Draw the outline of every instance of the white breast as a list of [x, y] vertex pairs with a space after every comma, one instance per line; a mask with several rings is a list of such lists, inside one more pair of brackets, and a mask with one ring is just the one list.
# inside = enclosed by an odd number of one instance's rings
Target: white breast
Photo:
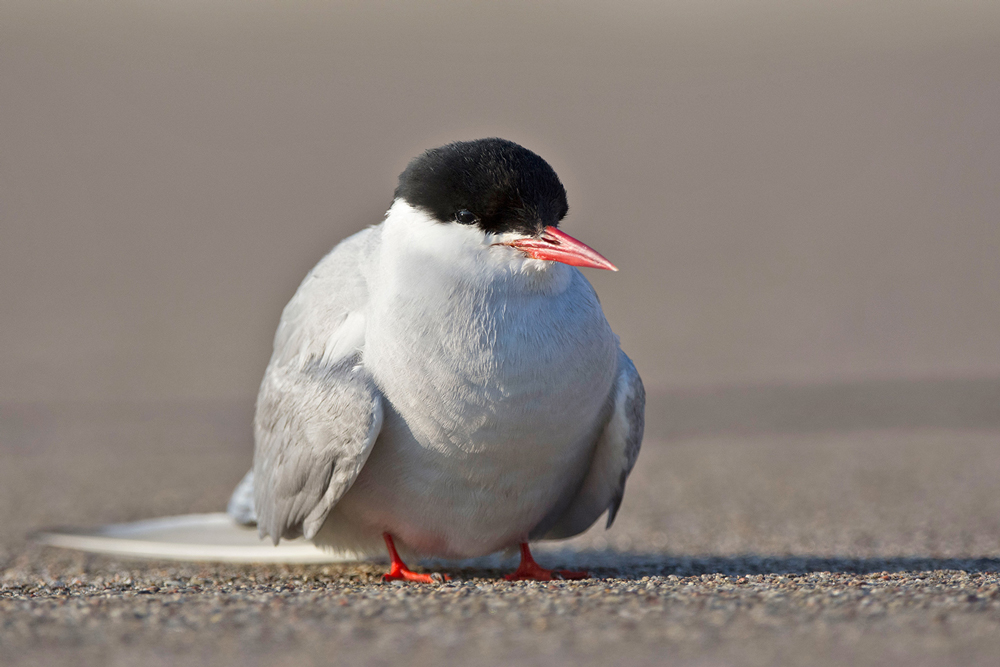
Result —
[[587, 281], [576, 268], [527, 258], [514, 249], [490, 246], [490, 240], [477, 229], [434, 222], [419, 212], [397, 202], [385, 224], [378, 263], [373, 262], [366, 322], [364, 361], [390, 405], [383, 432], [355, 486], [341, 502], [343, 510], [389, 530], [417, 551], [458, 556], [480, 555], [504, 547], [523, 538], [582, 477], [611, 388], [617, 362], [617, 342]]

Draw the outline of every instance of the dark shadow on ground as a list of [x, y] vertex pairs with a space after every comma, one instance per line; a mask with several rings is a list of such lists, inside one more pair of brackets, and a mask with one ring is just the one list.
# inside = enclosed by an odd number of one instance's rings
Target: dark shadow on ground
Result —
[[[581, 551], [559, 550], [539, 554], [538, 559], [545, 567], [587, 570], [595, 578], [639, 579], [646, 576], [671, 576], [686, 577], [718, 574], [732, 576], [755, 575], [797, 575], [827, 572], [833, 574], [841, 573], [861, 575], [886, 572], [891, 573], [951, 570], [970, 572], [1000, 572], [1000, 557], [973, 557], [941, 558], [914, 556], [886, 557], [863, 557], [806, 555], [772, 556], [750, 553], [727, 556], [699, 555], [694, 556], [604, 551]], [[434, 561], [424, 565], [467, 578], [479, 577], [492, 578], [499, 577], [509, 570], [497, 568], [493, 563], [489, 568], [471, 567], [448, 568], [445, 563]]]
[[[968, 557], [940, 558], [920, 556], [872, 557], [801, 555], [778, 556], [749, 553], [724, 556], [671, 554], [601, 550], [546, 549], [537, 551], [536, 558], [545, 568], [587, 570], [592, 578], [637, 580], [647, 576], [688, 577], [716, 574], [737, 577], [748, 575], [806, 575], [822, 573], [864, 575], [887, 573], [909, 573], [948, 570], [975, 573], [1000, 573], [1000, 557]], [[388, 560], [378, 559], [368, 561], [322, 564], [251, 564], [185, 562], [120, 558], [33, 545], [0, 565], [0, 578], [14, 583], [97, 576], [123, 578], [186, 580], [193, 577], [233, 581], [268, 581], [281, 579], [326, 580], [348, 579], [364, 583], [379, 582]], [[458, 562], [427, 558], [413, 563], [419, 570], [441, 572], [459, 580], [481, 579], [498, 581], [517, 566], [517, 557], [494, 556]]]

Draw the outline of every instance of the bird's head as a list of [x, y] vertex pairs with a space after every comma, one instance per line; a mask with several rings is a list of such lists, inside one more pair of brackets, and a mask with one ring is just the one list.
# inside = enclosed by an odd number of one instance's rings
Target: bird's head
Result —
[[394, 199], [428, 215], [436, 224], [454, 226], [477, 231], [493, 252], [504, 253], [517, 252], [533, 259], [559, 262], [575, 266], [617, 270], [615, 266], [596, 251], [557, 228], [568, 210], [565, 190], [554, 170], [541, 157], [513, 142], [496, 138], [453, 143], [429, 150], [412, 160], [400, 176]]

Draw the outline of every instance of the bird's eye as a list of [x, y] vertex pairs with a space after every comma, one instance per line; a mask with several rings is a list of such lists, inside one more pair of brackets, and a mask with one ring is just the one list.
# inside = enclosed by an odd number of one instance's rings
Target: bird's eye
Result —
[[473, 213], [468, 210], [464, 209], [459, 211], [455, 214], [456, 221], [462, 224], [470, 225], [475, 223], [478, 221], [478, 217]]

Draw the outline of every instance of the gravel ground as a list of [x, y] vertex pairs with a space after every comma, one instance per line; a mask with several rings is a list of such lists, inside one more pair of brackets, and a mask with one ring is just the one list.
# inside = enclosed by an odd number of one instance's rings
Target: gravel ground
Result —
[[831, 560], [798, 568], [785, 559], [719, 563], [709, 559], [667, 559], [645, 565], [595, 568], [595, 579], [586, 582], [512, 583], [497, 581], [499, 571], [460, 570], [461, 580], [441, 585], [386, 585], [380, 582], [378, 566], [287, 568], [130, 565], [80, 556], [48, 557], [39, 569], [36, 552], [9, 572], [0, 594], [5, 656], [37, 657], [40, 645], [45, 658], [74, 660], [81, 654], [104, 662], [202, 657], [236, 659], [245, 664], [321, 660], [333, 655], [347, 662], [396, 663], [402, 655], [412, 664], [436, 664], [445, 659], [482, 664], [517, 662], [556, 664], [598, 663], [627, 656], [638, 663], [655, 662], [668, 656], [696, 663], [739, 659], [740, 663], [815, 662], [818, 653], [837, 663], [882, 664], [890, 657], [909, 664], [960, 661], [992, 665], [1000, 645], [1000, 581], [995, 560], [885, 564], [886, 570], [872, 572], [864, 562]]
[[655, 415], [662, 407], [654, 397], [648, 438], [617, 523], [608, 533], [597, 527], [575, 540], [543, 546], [537, 552], [543, 564], [589, 569], [595, 578], [582, 582], [508, 583], [498, 579], [515, 561], [496, 556], [473, 567], [428, 561], [422, 567], [447, 570], [457, 580], [443, 585], [383, 584], [378, 563], [324, 566], [228, 566], [117, 560], [34, 546], [25, 537], [32, 530], [52, 524], [84, 525], [185, 512], [217, 510], [250, 461], [244, 405], [133, 407], [0, 407], [0, 440], [4, 463], [0, 480], [0, 661], [16, 664], [169, 664], [306, 664], [330, 662], [388, 664], [600, 664], [608, 662], [714, 664], [995, 664], [1000, 644], [1000, 429], [928, 425], [836, 430], [786, 427], [780, 432], [665, 434]]

